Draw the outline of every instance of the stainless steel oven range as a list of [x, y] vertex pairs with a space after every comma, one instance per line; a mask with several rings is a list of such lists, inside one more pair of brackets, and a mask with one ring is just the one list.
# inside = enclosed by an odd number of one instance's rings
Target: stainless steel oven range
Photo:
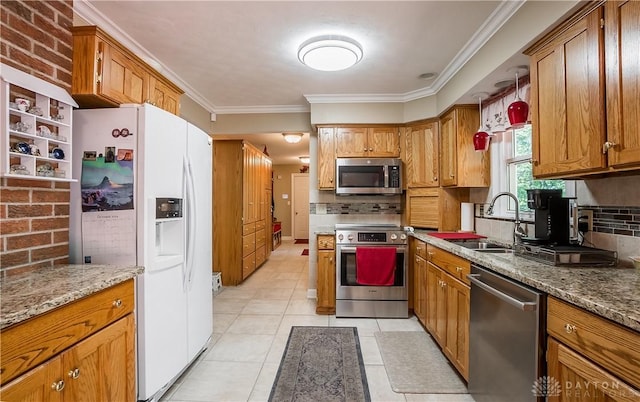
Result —
[[[408, 246], [407, 235], [400, 227], [392, 225], [362, 225], [358, 226], [341, 224], [336, 226], [336, 317], [396, 318], [408, 318], [408, 296], [407, 279]], [[360, 270], [364, 269], [362, 265], [367, 264], [367, 270], [373, 270], [374, 277], [376, 269], [385, 269], [377, 263], [375, 252], [391, 253], [392, 258], [395, 249], [395, 269], [387, 284], [363, 284], [357, 277], [359, 259], [361, 263]], [[361, 257], [369, 252], [369, 260], [364, 263], [362, 257], [356, 258], [357, 251]]]

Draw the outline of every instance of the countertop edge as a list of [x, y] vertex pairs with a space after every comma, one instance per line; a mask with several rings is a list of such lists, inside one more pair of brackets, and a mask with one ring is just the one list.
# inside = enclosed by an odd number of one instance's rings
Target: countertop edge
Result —
[[4, 330], [9, 327], [20, 323], [34, 317], [48, 312], [56, 308], [75, 301], [118, 284], [135, 278], [143, 272], [145, 268], [138, 266], [126, 268], [110, 277], [61, 294], [50, 298], [31, 307], [18, 309], [9, 313], [3, 313], [0, 319], [0, 330]]
[[[606, 305], [601, 302], [595, 301], [584, 295], [573, 293], [550, 282], [527, 275], [509, 266], [518, 263], [537, 270], [562, 269], [565, 274], [569, 270], [579, 270], [583, 268], [561, 268], [553, 267], [517, 256], [511, 255], [507, 258], [488, 253], [481, 253], [462, 247], [451, 242], [430, 236], [428, 232], [415, 231], [411, 236], [482, 266], [510, 278], [523, 283], [564, 301], [575, 305], [630, 329], [640, 332], [640, 314], [636, 317], [618, 309], [611, 305]], [[617, 268], [600, 268], [602, 270]]]

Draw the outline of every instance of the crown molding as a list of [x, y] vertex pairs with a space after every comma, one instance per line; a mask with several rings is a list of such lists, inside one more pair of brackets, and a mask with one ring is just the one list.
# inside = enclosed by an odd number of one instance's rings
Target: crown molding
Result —
[[510, 1], [512, 0], [503, 0], [500, 4], [472, 37], [438, 76], [431, 87], [433, 94], [436, 94], [448, 81], [454, 77], [457, 73], [489, 40], [517, 11], [527, 0]]
[[307, 106], [297, 105], [265, 105], [263, 106], [237, 106], [219, 107], [215, 108], [215, 113], [219, 115], [226, 114], [257, 114], [280, 113], [309, 113], [311, 109]]
[[[527, 0], [503, 0], [499, 5], [461, 50], [437, 77], [431, 86], [399, 94], [309, 94], [304, 96], [310, 104], [318, 103], [396, 103], [407, 102], [434, 95], [458, 72], [517, 11]], [[153, 55], [119, 28], [116, 24], [102, 14], [86, 0], [74, 0], [74, 11], [82, 18], [88, 22], [99, 26], [106, 32], [124, 45], [185, 91], [185, 94], [211, 113], [222, 114], [281, 113], [300, 113], [309, 112], [309, 107], [305, 105], [242, 106], [222, 106], [218, 107], [209, 102], [206, 98], [163, 64], [157, 61]]]

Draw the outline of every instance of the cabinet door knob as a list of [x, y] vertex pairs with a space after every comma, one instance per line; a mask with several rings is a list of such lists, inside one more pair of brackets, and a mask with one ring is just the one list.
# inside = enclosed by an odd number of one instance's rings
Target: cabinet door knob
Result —
[[454, 178], [456, 176], [454, 174], [450, 174], [450, 178]]
[[74, 379], [76, 379], [79, 377], [80, 373], [80, 372], [79, 368], [74, 368], [76, 369], [71, 370], [68, 372], [68, 376]]
[[369, 152], [372, 152], [373, 150], [373, 148], [369, 148]]
[[568, 323], [566, 323], [564, 327], [566, 332], [566, 333], [570, 334], [572, 333], [576, 333], [577, 331], [577, 330], [576, 326]]
[[51, 388], [58, 392], [61, 392], [64, 388], [65, 384], [63, 380], [59, 380], [61, 381], [54, 382], [51, 386]]
[[118, 300], [114, 300], [112, 304], [115, 308], [120, 308], [122, 305], [122, 300], [120, 299], [116, 299]]
[[602, 153], [605, 154], [609, 151], [608, 150], [616, 146], [617, 144], [613, 142], [607, 141], [603, 144], [602, 151]]
[[333, 258], [331, 256], [329, 259], [329, 262], [333, 263], [331, 262], [333, 262]]
[[463, 271], [463, 268], [461, 267], [456, 267], [456, 272], [460, 273], [461, 272]]
[[433, 181], [438, 181], [438, 179], [435, 175], [433, 178]]

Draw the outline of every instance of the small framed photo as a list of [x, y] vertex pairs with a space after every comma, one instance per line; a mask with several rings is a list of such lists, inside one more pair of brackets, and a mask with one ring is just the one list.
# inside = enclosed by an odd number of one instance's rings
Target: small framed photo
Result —
[[97, 153], [95, 152], [97, 151], [84, 151], [83, 156], [83, 160], [88, 160], [92, 161], [96, 160]]
[[133, 150], [131, 149], [124, 149], [120, 148], [122, 149], [118, 149], [117, 156], [117, 160], [120, 161], [132, 161], [133, 159]]
[[116, 152], [116, 147], [105, 147], [105, 154], [104, 159], [105, 163], [113, 163], [115, 162]]

